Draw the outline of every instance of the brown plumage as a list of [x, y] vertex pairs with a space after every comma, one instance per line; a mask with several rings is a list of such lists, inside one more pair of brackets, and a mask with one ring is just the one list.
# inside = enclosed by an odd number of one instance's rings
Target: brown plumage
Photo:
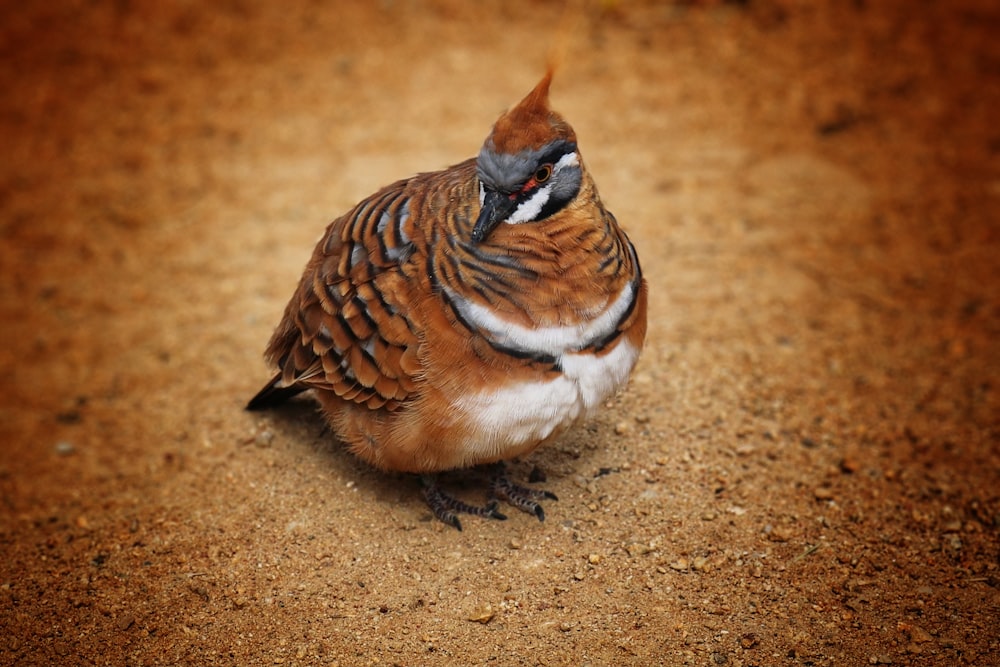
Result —
[[381, 469], [423, 474], [426, 496], [437, 517], [460, 528], [456, 511], [502, 518], [495, 501], [478, 508], [453, 499], [436, 488], [433, 472], [494, 463], [493, 494], [543, 519], [538, 500], [547, 495], [506, 481], [501, 461], [529, 453], [596, 409], [626, 382], [644, 341], [646, 325], [646, 289], [633, 246], [603, 204], [579, 154], [573, 129], [547, 105], [551, 71], [520, 103], [499, 118], [477, 157], [438, 172], [420, 174], [382, 189], [333, 222], [317, 245], [264, 355], [279, 371], [248, 405], [249, 410], [267, 407], [312, 388], [334, 433], [359, 457]]

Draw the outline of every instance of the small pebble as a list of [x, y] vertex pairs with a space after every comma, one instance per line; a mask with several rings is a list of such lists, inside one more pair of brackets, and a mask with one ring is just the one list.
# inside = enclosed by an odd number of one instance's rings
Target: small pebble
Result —
[[626, 435], [630, 433], [632, 428], [630, 423], [623, 421], [616, 423], [614, 430], [615, 434], [621, 436]]
[[495, 613], [491, 604], [488, 603], [480, 607], [472, 614], [467, 619], [467, 620], [480, 623], [485, 625], [491, 621], [494, 617]]
[[765, 527], [765, 532], [767, 535], [769, 540], [775, 542], [787, 542], [793, 535], [792, 529], [786, 526], [771, 526], [769, 525]]
[[814, 491], [814, 497], [818, 500], [829, 500], [833, 499], [834, 495], [833, 490], [828, 487], [817, 487]]
[[596, 565], [600, 563], [602, 559], [599, 554], [590, 554], [588, 557], [588, 562], [593, 565]]
[[635, 556], [648, 554], [651, 550], [651, 549], [648, 545], [637, 542], [631, 542], [626, 544], [624, 548], [628, 552], [630, 556], [636, 557]]
[[840, 462], [839, 467], [841, 471], [846, 474], [854, 474], [860, 467], [859, 461], [851, 457], [844, 457]]
[[897, 628], [908, 635], [913, 643], [918, 644], [930, 642], [934, 641], [934, 637], [931, 634], [921, 627], [905, 621], [901, 621], [897, 624]]
[[577, 475], [573, 477], [573, 483], [578, 487], [592, 494], [597, 492], [597, 488], [593, 480], [587, 478], [581, 475]]
[[684, 558], [679, 558], [678, 560], [670, 564], [670, 568], [676, 571], [686, 571], [689, 567], [689, 561]]
[[75, 447], [72, 443], [65, 441], [61, 441], [56, 444], [54, 448], [56, 453], [61, 456], [67, 456], [75, 452]]
[[254, 442], [257, 447], [265, 448], [270, 447], [274, 439], [274, 435], [272, 431], [268, 430], [265, 430], [258, 433], [254, 438]]

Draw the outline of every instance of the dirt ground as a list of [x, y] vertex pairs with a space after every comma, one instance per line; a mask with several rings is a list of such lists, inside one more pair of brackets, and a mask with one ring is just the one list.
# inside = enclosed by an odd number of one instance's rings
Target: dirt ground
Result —
[[[0, 269], [0, 501], [0, 664], [5, 665], [870, 665], [1000, 665], [1000, 5], [985, 1], [575, 3], [567, 18], [558, 2], [390, 1], [345, 7], [316, 2], [65, 2], [4, 4], [0, 26]], [[242, 406], [269, 376], [260, 354], [325, 223], [384, 183], [472, 156], [498, 114], [534, 86], [554, 43], [566, 52], [551, 98], [573, 125], [602, 194], [638, 246], [651, 293], [648, 342], [630, 386], [600, 416], [512, 468], [523, 479], [537, 466], [560, 501], [548, 503], [546, 523], [515, 511], [506, 523], [467, 518], [461, 533], [432, 520], [413, 478], [373, 472], [333, 443], [308, 397], [281, 410], [251, 415]], [[457, 475], [451, 483], [475, 500], [472, 481]]]

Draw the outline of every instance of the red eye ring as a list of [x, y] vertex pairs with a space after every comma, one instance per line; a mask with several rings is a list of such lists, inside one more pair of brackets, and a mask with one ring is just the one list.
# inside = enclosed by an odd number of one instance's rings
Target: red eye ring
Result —
[[[544, 164], [536, 170], [535, 174], [520, 188], [520, 193], [526, 193], [546, 182], [551, 178], [553, 171], [553, 166], [550, 164]], [[514, 199], [516, 195], [512, 194], [510, 199]]]

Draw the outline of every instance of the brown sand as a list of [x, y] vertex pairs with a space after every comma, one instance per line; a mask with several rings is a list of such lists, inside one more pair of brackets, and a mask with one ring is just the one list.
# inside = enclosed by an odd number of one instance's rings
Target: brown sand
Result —
[[578, 3], [552, 101], [572, 122], [604, 198], [638, 244], [651, 291], [649, 339], [632, 384], [603, 414], [512, 469], [523, 478], [537, 465], [557, 495], [544, 524], [516, 511], [506, 523], [467, 519], [462, 534], [431, 520], [413, 479], [368, 470], [331, 441], [308, 399], [263, 415], [241, 409], [269, 374], [260, 353], [324, 224], [375, 188], [416, 171], [440, 168], [474, 154], [496, 116], [537, 82], [560, 21], [561, 3], [511, 1], [482, 6], [449, 0], [375, 3], [348, 10], [326, 3], [178, 2], [6, 4], [0, 31], [1, 391], [0, 665], [280, 664], [703, 665], [1000, 665], [1000, 386], [1000, 8], [992, 1]]

